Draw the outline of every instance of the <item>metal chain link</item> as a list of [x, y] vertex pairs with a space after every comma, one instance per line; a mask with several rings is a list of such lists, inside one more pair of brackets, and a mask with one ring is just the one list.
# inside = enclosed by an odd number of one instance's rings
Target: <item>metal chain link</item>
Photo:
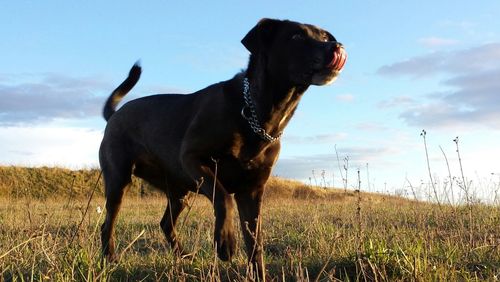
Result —
[[[247, 120], [252, 130], [260, 137], [264, 140], [268, 142], [273, 143], [277, 141], [281, 138], [282, 132], [281, 132], [275, 137], [268, 134], [265, 130], [260, 124], [257, 117], [256, 108], [255, 104], [250, 95], [250, 85], [247, 77], [245, 77], [243, 81], [243, 95], [245, 103], [241, 111], [241, 116]], [[250, 116], [245, 115], [245, 109], [248, 108], [250, 112]]]

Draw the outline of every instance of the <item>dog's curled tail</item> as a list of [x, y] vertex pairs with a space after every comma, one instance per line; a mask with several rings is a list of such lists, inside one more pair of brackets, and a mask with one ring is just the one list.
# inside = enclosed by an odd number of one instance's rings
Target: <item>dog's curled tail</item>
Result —
[[130, 70], [128, 77], [113, 91], [107, 100], [104, 106], [103, 111], [103, 117], [107, 122], [114, 113], [115, 113], [117, 105], [126, 94], [133, 88], [140, 78], [141, 72], [142, 71], [139, 62], [136, 62]]

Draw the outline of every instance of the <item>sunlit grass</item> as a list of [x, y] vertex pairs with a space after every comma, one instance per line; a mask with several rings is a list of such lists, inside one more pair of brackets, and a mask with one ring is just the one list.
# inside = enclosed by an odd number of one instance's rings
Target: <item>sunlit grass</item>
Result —
[[[263, 211], [263, 224], [265, 247], [265, 259], [269, 275], [281, 281], [311, 280], [328, 281], [342, 280], [401, 281], [433, 281], [496, 280], [500, 274], [500, 211], [498, 207], [485, 205], [459, 206], [438, 205], [383, 195], [361, 193], [361, 218], [355, 214], [358, 206], [355, 192], [312, 188], [300, 183], [272, 178], [266, 194]], [[47, 193], [42, 196], [25, 194], [20, 196], [10, 192], [0, 198], [0, 271], [4, 280], [79, 281], [109, 280], [186, 281], [246, 281], [246, 258], [239, 229], [237, 236], [239, 244], [236, 255], [230, 264], [216, 260], [212, 245], [213, 231], [213, 213], [210, 203], [202, 196], [190, 198], [192, 208], [180, 215], [178, 228], [179, 237], [187, 250], [196, 253], [192, 259], [179, 259], [172, 254], [159, 227], [167, 199], [154, 193], [144, 198], [139, 197], [138, 186], [130, 187], [118, 218], [116, 233], [118, 252], [122, 254], [119, 263], [110, 265], [100, 260], [100, 226], [103, 214], [97, 211], [105, 203], [98, 188], [86, 214], [87, 201], [97, 177], [95, 172], [84, 188], [71, 199], [68, 193]], [[471, 207], [474, 216], [471, 222], [469, 215]]]

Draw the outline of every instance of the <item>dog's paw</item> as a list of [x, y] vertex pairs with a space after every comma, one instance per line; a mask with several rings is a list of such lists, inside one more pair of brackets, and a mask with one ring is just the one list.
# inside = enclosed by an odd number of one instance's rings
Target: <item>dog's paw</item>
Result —
[[118, 255], [117, 255], [114, 253], [109, 253], [104, 256], [104, 257], [107, 263], [112, 264], [118, 263], [119, 259]]
[[235, 237], [233, 232], [221, 232], [220, 236], [217, 241], [216, 239], [217, 251], [218, 257], [223, 261], [230, 261], [235, 252], [236, 246], [236, 242]]

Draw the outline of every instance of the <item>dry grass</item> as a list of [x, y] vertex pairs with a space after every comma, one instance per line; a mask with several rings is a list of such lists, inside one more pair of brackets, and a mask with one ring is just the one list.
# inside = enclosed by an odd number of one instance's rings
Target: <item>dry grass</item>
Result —
[[[265, 259], [270, 276], [279, 281], [314, 281], [359, 280], [382, 281], [431, 281], [496, 280], [500, 274], [500, 210], [495, 206], [473, 205], [474, 216], [472, 222], [469, 217], [469, 207], [442, 206], [375, 194], [361, 194], [361, 233], [358, 227], [356, 194], [337, 190], [331, 191], [281, 179], [272, 179], [267, 188], [263, 212], [263, 225], [265, 245]], [[118, 264], [111, 265], [101, 262], [99, 228], [103, 214], [97, 212], [98, 207], [103, 207], [104, 199], [97, 195], [90, 203], [89, 212], [85, 214], [87, 198], [97, 178], [97, 172], [88, 173], [88, 180], [78, 180], [78, 185], [58, 177], [47, 176], [45, 182], [28, 179], [29, 173], [20, 168], [7, 168], [26, 178], [10, 182], [26, 185], [25, 194], [15, 194], [15, 187], [4, 184], [5, 176], [0, 173], [2, 197], [0, 197], [0, 273], [4, 280], [91, 281], [99, 280], [144, 281], [246, 281], [246, 273], [242, 239], [238, 232], [239, 248], [232, 263], [224, 263], [215, 259], [212, 246], [213, 214], [209, 201], [200, 196], [191, 198], [192, 210], [182, 213], [178, 229], [180, 239], [187, 249], [196, 253], [192, 261], [175, 258], [166, 244], [158, 224], [167, 201], [163, 196], [153, 193], [143, 199], [137, 194], [138, 185], [129, 189], [119, 216], [116, 232], [119, 252], [123, 254]], [[61, 191], [74, 186], [74, 194]], [[57, 173], [63, 172], [71, 176], [73, 172], [58, 169]], [[34, 191], [43, 186], [43, 191], [53, 191], [40, 193]], [[77, 172], [83, 176], [87, 172]]]

